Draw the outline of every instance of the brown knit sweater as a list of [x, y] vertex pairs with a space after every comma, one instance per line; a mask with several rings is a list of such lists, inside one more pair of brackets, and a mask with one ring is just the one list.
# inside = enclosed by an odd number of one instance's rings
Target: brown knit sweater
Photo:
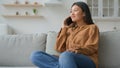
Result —
[[90, 57], [94, 62], [96, 64], [96, 68], [98, 68], [98, 49], [99, 35], [99, 31], [98, 27], [94, 24], [90, 24], [92, 25], [84, 25], [79, 27], [79, 26], [76, 28], [75, 29], [66, 27], [61, 28], [61, 29], [57, 37], [55, 48], [58, 52], [63, 52], [67, 50], [67, 49], [71, 49], [71, 48], [75, 50], [75, 52], [82, 54], [83, 54]]

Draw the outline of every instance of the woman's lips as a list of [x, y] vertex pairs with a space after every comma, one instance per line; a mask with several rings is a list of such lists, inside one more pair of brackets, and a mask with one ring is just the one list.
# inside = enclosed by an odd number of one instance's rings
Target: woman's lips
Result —
[[75, 17], [76, 16], [71, 16], [71, 19], [74, 19]]

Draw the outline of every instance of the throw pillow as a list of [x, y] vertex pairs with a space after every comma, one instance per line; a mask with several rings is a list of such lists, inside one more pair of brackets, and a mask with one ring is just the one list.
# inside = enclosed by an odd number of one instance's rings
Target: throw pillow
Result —
[[55, 49], [55, 44], [57, 36], [57, 32], [53, 31], [49, 31], [51, 32], [48, 32], [47, 37], [46, 49], [46, 53], [53, 55], [59, 55], [59, 54]]

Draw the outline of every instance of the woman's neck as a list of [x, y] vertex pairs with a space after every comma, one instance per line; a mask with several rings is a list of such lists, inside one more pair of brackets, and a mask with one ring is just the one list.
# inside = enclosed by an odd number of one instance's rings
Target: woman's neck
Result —
[[80, 27], [84, 25], [88, 25], [83, 21], [78, 21], [80, 22], [76, 22], [76, 25]]

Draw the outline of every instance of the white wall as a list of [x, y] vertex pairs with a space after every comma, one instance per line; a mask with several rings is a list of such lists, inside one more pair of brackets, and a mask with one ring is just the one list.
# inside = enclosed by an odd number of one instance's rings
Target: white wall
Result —
[[[69, 15], [69, 11], [71, 6], [73, 2], [78, 1], [80, 0], [61, 0], [63, 4], [64, 5], [58, 6], [53, 6], [55, 7], [51, 6], [53, 7], [46, 6], [37, 8], [39, 12], [39, 14], [43, 15], [43, 17], [39, 18], [8, 18], [1, 16], [4, 14], [12, 14], [16, 12], [16, 10], [18, 10], [22, 13], [20, 14], [24, 14], [25, 11], [30, 11], [28, 12], [32, 14], [32, 11], [33, 7], [27, 8], [28, 7], [24, 8], [26, 7], [15, 8], [17, 7], [12, 8], [8, 8], [3, 6], [2, 4], [11, 3], [12, 3], [16, 0], [0, 0], [0, 23], [4, 23], [8, 24], [9, 28], [12, 29], [13, 32], [19, 34], [24, 34], [39, 33], [47, 33], [49, 31], [56, 31], [58, 32], [62, 24], [64, 19]], [[114, 30], [114, 26], [115, 28], [116, 26], [118, 31], [120, 28], [120, 23], [119, 21], [117, 22], [112, 21], [112, 22], [108, 20], [109, 21], [102, 21], [98, 20], [100, 21], [95, 21], [98, 26], [100, 29], [100, 31], [110, 31]], [[47, 0], [29, 0], [31, 4], [32, 3], [35, 2], [35, 1], [43, 3]], [[18, 0], [22, 3], [24, 3], [25, 0]]]

